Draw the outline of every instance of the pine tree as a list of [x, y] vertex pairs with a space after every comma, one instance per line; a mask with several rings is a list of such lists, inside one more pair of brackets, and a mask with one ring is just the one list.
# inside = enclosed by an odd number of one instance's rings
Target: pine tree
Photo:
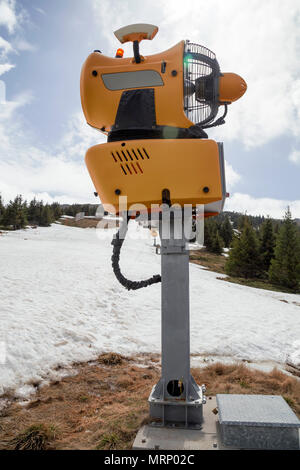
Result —
[[234, 238], [232, 248], [229, 253], [229, 256], [225, 265], [225, 270], [227, 274], [234, 276], [248, 278], [254, 278], [260, 276], [260, 263], [261, 263], [259, 250], [259, 246], [256, 233], [248, 220], [244, 220], [243, 230], [240, 236]]
[[39, 221], [39, 225], [43, 227], [47, 227], [51, 225], [51, 224], [54, 220], [53, 214], [49, 205], [46, 205], [42, 207], [41, 213]]
[[38, 203], [35, 197], [30, 203], [28, 209], [28, 219], [29, 223], [37, 225], [39, 224], [40, 214], [40, 203]]
[[240, 215], [237, 222], [237, 227], [240, 232], [242, 232], [245, 225], [245, 224], [250, 223], [249, 219], [247, 215]]
[[22, 196], [18, 195], [14, 200], [15, 201], [10, 201], [5, 211], [3, 222], [4, 226], [12, 226], [14, 230], [25, 228], [28, 222], [27, 219], [27, 206], [26, 202], [23, 202]]
[[299, 288], [300, 278], [300, 239], [298, 230], [295, 224], [292, 220], [291, 213], [288, 207], [285, 214], [284, 221], [279, 230], [276, 242], [275, 253], [275, 257], [272, 259], [269, 271], [269, 280], [275, 284], [297, 290]]
[[232, 241], [233, 237], [233, 229], [230, 221], [228, 216], [226, 216], [224, 221], [221, 225], [220, 230], [220, 234], [224, 242], [224, 246], [228, 248], [230, 245]]
[[217, 230], [217, 224], [215, 220], [210, 219], [206, 219], [204, 225], [204, 242], [205, 246], [208, 251], [212, 251], [212, 248], [214, 243]]
[[204, 221], [204, 244], [207, 250], [209, 250], [212, 244], [211, 234], [210, 225], [208, 219]]
[[267, 218], [263, 223], [260, 230], [261, 232], [261, 238], [260, 249], [262, 265], [262, 269], [266, 272], [268, 271], [271, 263], [272, 258], [274, 257], [275, 241], [275, 237], [272, 222], [270, 218]]
[[60, 203], [52, 203], [50, 207], [53, 214], [54, 220], [54, 221], [59, 219], [62, 215], [62, 210], [59, 204]]
[[0, 225], [2, 224], [4, 216], [5, 210], [5, 209], [2, 198], [1, 193], [0, 195]]
[[217, 230], [213, 237], [213, 239], [211, 248], [210, 252], [211, 251], [216, 254], [221, 255], [223, 252], [224, 242], [218, 230]]

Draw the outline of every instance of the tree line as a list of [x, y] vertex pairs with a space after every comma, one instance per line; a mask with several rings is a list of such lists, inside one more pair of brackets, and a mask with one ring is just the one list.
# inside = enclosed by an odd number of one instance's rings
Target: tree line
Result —
[[5, 205], [2, 197], [0, 193], [0, 228], [7, 229], [17, 230], [25, 228], [28, 225], [47, 227], [57, 220], [63, 215], [76, 216], [77, 213], [83, 212], [89, 216], [95, 216], [98, 205], [90, 204], [60, 204], [56, 202], [49, 204], [39, 201], [35, 198], [29, 202], [23, 199], [22, 195], [17, 195], [14, 199], [9, 201], [9, 203]]
[[35, 198], [28, 203], [21, 195], [17, 195], [14, 200], [10, 200], [8, 204], [5, 206], [0, 194], [0, 226], [4, 228], [9, 228], [15, 230], [24, 229], [28, 224], [46, 227], [51, 225], [55, 221], [62, 215], [62, 211], [58, 203], [46, 204], [42, 201], [37, 201]]
[[270, 218], [248, 216], [239, 214], [233, 223], [228, 214], [205, 221], [204, 241], [207, 250], [217, 254], [222, 254], [224, 247], [230, 248], [224, 271], [230, 276], [248, 279], [260, 279], [267, 280], [275, 285], [298, 291], [300, 287], [300, 229], [292, 219], [290, 209], [288, 208], [282, 221], [275, 220]]

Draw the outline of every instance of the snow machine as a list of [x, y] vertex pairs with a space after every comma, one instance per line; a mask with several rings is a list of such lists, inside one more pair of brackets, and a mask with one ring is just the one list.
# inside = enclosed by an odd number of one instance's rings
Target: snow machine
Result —
[[[159, 204], [167, 197], [168, 202], [180, 204], [205, 205], [205, 216], [216, 215], [222, 211], [226, 195], [223, 145], [207, 138], [206, 129], [223, 124], [228, 105], [242, 96], [247, 88], [245, 81], [235, 73], [221, 73], [215, 54], [205, 47], [183, 40], [168, 50], [154, 55], [142, 56], [139, 47], [141, 40], [152, 40], [158, 31], [157, 26], [145, 24], [135, 24], [119, 29], [114, 33], [122, 44], [131, 41], [133, 45], [133, 57], [123, 58], [123, 49], [118, 49], [115, 58], [106, 56], [98, 50], [89, 55], [82, 68], [80, 84], [82, 107], [88, 124], [107, 135], [107, 143], [94, 146], [87, 151], [86, 164], [95, 187], [105, 209], [119, 213], [119, 196], [126, 196], [128, 206], [143, 204], [150, 213], [151, 206]], [[223, 109], [223, 114], [218, 118], [219, 107]]]

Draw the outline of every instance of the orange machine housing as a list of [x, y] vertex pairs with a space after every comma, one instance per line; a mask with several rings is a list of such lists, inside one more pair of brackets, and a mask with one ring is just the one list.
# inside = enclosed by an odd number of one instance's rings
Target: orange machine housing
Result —
[[[200, 204], [206, 204], [206, 215], [214, 215], [219, 212], [223, 206], [222, 202], [226, 194], [224, 174], [222, 147], [212, 140], [182, 139], [162, 139], [148, 140], [133, 140], [125, 142], [115, 142], [97, 145], [90, 148], [87, 152], [85, 161], [90, 174], [105, 209], [110, 212], [119, 213], [119, 196], [127, 196], [128, 209], [133, 210], [133, 205], [138, 204], [144, 205], [148, 211], [156, 209], [152, 206], [162, 203], [162, 191], [167, 187], [172, 202], [180, 205], [189, 204], [193, 205]], [[134, 207], [136, 211], [141, 211], [141, 208]], [[221, 201], [216, 206], [216, 201]]]
[[[192, 126], [193, 124], [186, 116], [183, 109], [183, 60], [184, 46], [185, 42], [181, 41], [175, 46], [164, 52], [144, 57], [140, 64], [134, 63], [132, 58], [111, 58], [97, 52], [90, 54], [83, 66], [81, 74], [80, 86], [82, 107], [88, 124], [105, 132], [110, 131], [111, 127], [114, 123], [122, 94], [126, 88], [122, 88], [118, 90], [111, 90], [106, 87], [103, 80], [103, 75], [140, 71], [146, 71], [151, 70], [157, 72], [160, 76], [163, 84], [158, 86], [153, 85], [150, 87], [155, 89], [155, 101], [157, 124], [160, 125], [175, 126], [185, 128]], [[162, 64], [166, 64], [164, 74], [162, 71]], [[176, 75], [172, 75], [172, 71], [176, 71]], [[140, 89], [147, 87], [136, 87]]]
[[[127, 196], [129, 207], [133, 204], [143, 204], [150, 212], [152, 204], [162, 204], [162, 190], [168, 189], [172, 203], [197, 205], [204, 204], [206, 216], [214, 215], [222, 211], [226, 195], [223, 148], [221, 144], [205, 138], [176, 138], [176, 129], [187, 130], [195, 125], [187, 116], [184, 109], [185, 77], [184, 65], [185, 41], [181, 41], [173, 47], [164, 52], [143, 57], [138, 64], [134, 58], [108, 57], [98, 52], [91, 53], [82, 67], [80, 84], [82, 108], [88, 124], [106, 134], [117, 131], [116, 119], [121, 101], [125, 95], [133, 90], [150, 90], [154, 93], [155, 125], [163, 129], [161, 136], [155, 138], [121, 137], [107, 143], [94, 146], [86, 152], [86, 165], [102, 203], [107, 210], [119, 213], [119, 196]], [[218, 99], [220, 104], [228, 104], [241, 96], [246, 91], [246, 85], [242, 78], [234, 74], [220, 74]], [[125, 111], [125, 127], [128, 119]], [[140, 115], [134, 110], [133, 114]]]

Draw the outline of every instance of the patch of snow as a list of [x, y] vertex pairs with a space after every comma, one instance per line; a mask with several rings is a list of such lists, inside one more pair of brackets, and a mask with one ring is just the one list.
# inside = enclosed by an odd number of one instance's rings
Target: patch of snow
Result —
[[32, 395], [36, 392], [36, 390], [34, 386], [27, 384], [24, 385], [16, 389], [15, 394], [16, 397], [22, 399], [23, 399]]
[[[161, 321], [159, 284], [134, 292], [127, 292], [116, 280], [111, 267], [111, 240], [114, 230], [104, 229], [101, 237], [97, 230], [78, 229], [56, 224], [49, 227], [26, 231], [26, 242], [24, 238], [25, 231], [10, 232], [0, 239], [1, 279], [0, 302], [0, 342], [5, 343], [5, 360], [0, 365], [0, 395], [8, 390], [17, 389], [17, 394], [24, 397], [32, 392], [32, 384], [52, 380], [65, 373], [70, 373], [73, 362], [95, 360], [100, 353], [112, 351], [125, 355], [132, 355], [145, 352], [160, 353], [160, 329]], [[248, 360], [253, 362], [270, 361], [283, 364], [287, 360], [299, 364], [300, 319], [298, 301], [298, 295], [262, 290], [218, 280], [222, 275], [205, 270], [200, 265], [190, 264], [191, 298], [191, 352], [198, 355], [224, 356], [238, 360]], [[124, 243], [121, 256], [121, 269], [128, 278], [136, 280], [145, 279], [160, 272], [160, 256], [156, 255], [150, 231], [144, 229], [132, 221], [129, 226], [129, 234]]]
[[287, 362], [288, 362], [295, 367], [300, 369], [300, 339], [295, 341], [294, 341], [292, 345], [291, 346], [290, 351], [287, 357]]

